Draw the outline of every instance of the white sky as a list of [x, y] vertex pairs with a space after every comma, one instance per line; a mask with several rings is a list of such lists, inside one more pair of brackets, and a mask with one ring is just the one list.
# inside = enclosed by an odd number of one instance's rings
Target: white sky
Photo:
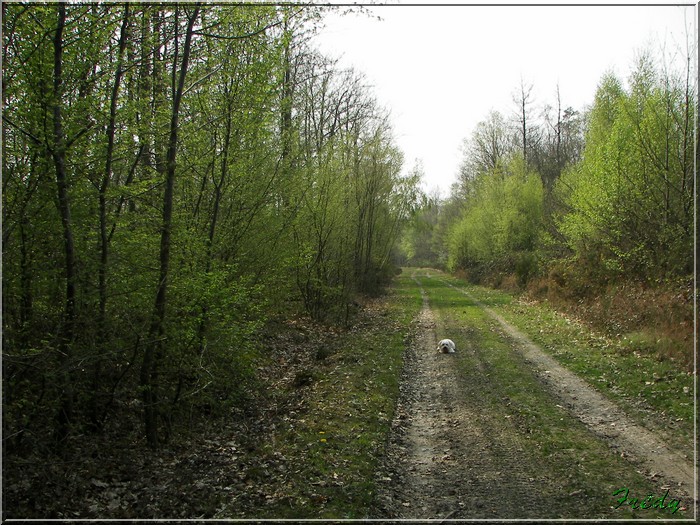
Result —
[[612, 70], [625, 81], [633, 64], [635, 53], [650, 46], [656, 52], [665, 44], [668, 54], [685, 50], [687, 34], [694, 46], [697, 41], [697, 8], [674, 5], [581, 6], [565, 5], [535, 6], [472, 6], [402, 5], [394, 0], [391, 4], [365, 6], [365, 10], [380, 16], [381, 20], [366, 14], [327, 15], [325, 28], [316, 38], [316, 47], [328, 56], [341, 58], [340, 67], [351, 66], [365, 74], [380, 104], [390, 110], [397, 144], [404, 151], [406, 172], [420, 159], [425, 173], [424, 188], [429, 191], [438, 188], [444, 197], [448, 194], [462, 158], [461, 146], [464, 138], [469, 137], [478, 122], [485, 119], [489, 110], [494, 109], [509, 117], [516, 111], [513, 97], [522, 82], [532, 85], [536, 111], [546, 103], [553, 104], [558, 83], [563, 106], [580, 110], [592, 102], [598, 83], [605, 72]]

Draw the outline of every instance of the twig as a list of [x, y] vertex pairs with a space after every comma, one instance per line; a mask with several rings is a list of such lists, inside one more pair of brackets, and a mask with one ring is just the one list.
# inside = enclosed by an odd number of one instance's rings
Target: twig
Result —
[[461, 509], [454, 509], [445, 516], [443, 517], [439, 523], [443, 523], [450, 518], [460, 510]]

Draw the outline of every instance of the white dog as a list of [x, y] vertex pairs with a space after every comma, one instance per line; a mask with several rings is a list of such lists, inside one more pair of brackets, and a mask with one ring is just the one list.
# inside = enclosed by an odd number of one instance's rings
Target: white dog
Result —
[[452, 340], [448, 339], [442, 339], [438, 344], [437, 350], [442, 352], [443, 353], [455, 353], [455, 344]]

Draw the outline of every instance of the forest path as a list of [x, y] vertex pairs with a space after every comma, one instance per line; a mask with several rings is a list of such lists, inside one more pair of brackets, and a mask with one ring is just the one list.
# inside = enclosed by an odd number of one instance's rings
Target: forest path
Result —
[[[482, 518], [672, 518], [689, 517], [694, 474], [691, 462], [666, 447], [658, 437], [636, 424], [613, 403], [555, 361], [489, 307], [477, 301], [469, 292], [424, 272], [413, 271], [412, 278], [420, 289], [423, 303], [417, 325], [417, 338], [406, 354], [400, 396], [388, 453], [380, 498], [386, 514], [393, 518], [477, 519]], [[612, 496], [619, 489], [628, 489], [628, 499], [650, 497], [649, 506], [656, 500], [658, 509], [630, 509], [629, 502], [617, 503], [624, 493]], [[437, 340], [449, 337], [457, 342], [457, 354], [443, 354], [436, 351]], [[469, 312], [467, 324], [453, 312]], [[684, 501], [676, 506], [686, 512], [672, 512], [674, 500]]]

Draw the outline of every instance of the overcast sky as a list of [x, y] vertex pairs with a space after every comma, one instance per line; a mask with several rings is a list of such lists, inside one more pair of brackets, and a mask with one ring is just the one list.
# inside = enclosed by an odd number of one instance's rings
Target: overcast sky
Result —
[[526, 85], [532, 84], [536, 108], [555, 103], [558, 83], [563, 105], [581, 109], [592, 102], [598, 82], [606, 71], [615, 71], [624, 81], [629, 74], [636, 53], [645, 48], [660, 50], [664, 45], [669, 54], [685, 49], [688, 26], [691, 42], [697, 42], [696, 7], [675, 5], [581, 6], [465, 6], [401, 5], [408, 2], [393, 2], [364, 8], [370, 14], [328, 15], [324, 29], [316, 38], [316, 46], [328, 56], [341, 57], [341, 66], [351, 66], [365, 74], [381, 105], [390, 110], [396, 139], [405, 156], [405, 170], [411, 169], [420, 158], [425, 172], [424, 187], [429, 191], [438, 188], [445, 197], [456, 176], [462, 156], [461, 145], [492, 108], [510, 117], [516, 109], [513, 99], [522, 79]]

